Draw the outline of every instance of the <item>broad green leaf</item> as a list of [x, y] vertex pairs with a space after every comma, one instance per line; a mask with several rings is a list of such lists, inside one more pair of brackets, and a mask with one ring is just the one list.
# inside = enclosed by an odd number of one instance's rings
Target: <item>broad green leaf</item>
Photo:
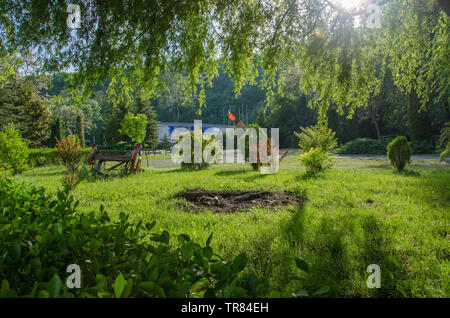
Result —
[[125, 280], [121, 272], [117, 277], [114, 284], [114, 291], [116, 298], [120, 298], [122, 294], [125, 287]]

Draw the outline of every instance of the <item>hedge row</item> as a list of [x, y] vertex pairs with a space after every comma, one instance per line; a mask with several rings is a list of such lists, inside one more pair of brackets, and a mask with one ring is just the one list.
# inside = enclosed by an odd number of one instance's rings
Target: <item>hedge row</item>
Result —
[[[29, 162], [30, 166], [34, 167], [50, 165], [57, 165], [61, 163], [61, 160], [57, 152], [56, 148], [49, 149], [31, 149], [29, 153]], [[87, 147], [82, 149], [83, 157], [83, 162], [87, 162], [87, 158], [92, 149], [91, 147]]]
[[[355, 154], [378, 155], [387, 155], [387, 145], [395, 138], [392, 136], [386, 136], [379, 140], [367, 138], [359, 138], [352, 141], [346, 143], [340, 147], [337, 151], [337, 153], [342, 154]], [[435, 149], [431, 143], [427, 141], [412, 141], [414, 142], [409, 142], [414, 154], [428, 154], [433, 153]]]

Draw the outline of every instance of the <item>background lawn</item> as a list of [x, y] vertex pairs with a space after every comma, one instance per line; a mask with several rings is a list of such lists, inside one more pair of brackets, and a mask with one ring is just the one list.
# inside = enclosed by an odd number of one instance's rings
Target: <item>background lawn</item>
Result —
[[[215, 233], [211, 244], [217, 252], [229, 259], [245, 251], [250, 259], [246, 270], [261, 276], [268, 275], [273, 287], [285, 297], [302, 288], [309, 290], [326, 285], [330, 286], [330, 292], [325, 296], [354, 297], [450, 297], [449, 221], [450, 201], [450, 165], [433, 160], [414, 160], [405, 173], [394, 173], [386, 159], [336, 159], [336, 168], [315, 178], [305, 178], [303, 169], [295, 158], [287, 158], [282, 162], [280, 171], [275, 175], [262, 175], [251, 170], [250, 165], [216, 165], [205, 171], [195, 172], [183, 172], [176, 168], [146, 168], [145, 172], [126, 177], [119, 177], [91, 182], [83, 180], [73, 194], [80, 201], [80, 211], [98, 210], [101, 203], [114, 219], [122, 211], [130, 214], [132, 220], [158, 221], [156, 227], [174, 233], [185, 233], [204, 243], [211, 232]], [[288, 207], [272, 209], [259, 208], [232, 214], [216, 214], [209, 211], [195, 213], [185, 210], [181, 200], [172, 198], [179, 192], [192, 188], [222, 189], [260, 189], [289, 190], [308, 198], [304, 207]], [[15, 179], [43, 186], [53, 193], [59, 186], [63, 166], [33, 168]], [[369, 264], [378, 264], [381, 268], [381, 289], [368, 289], [365, 282], [368, 275], [365, 270]], [[294, 257], [301, 257], [309, 263], [311, 270], [309, 274], [299, 272], [294, 265]], [[299, 275], [298, 281], [292, 278]]]

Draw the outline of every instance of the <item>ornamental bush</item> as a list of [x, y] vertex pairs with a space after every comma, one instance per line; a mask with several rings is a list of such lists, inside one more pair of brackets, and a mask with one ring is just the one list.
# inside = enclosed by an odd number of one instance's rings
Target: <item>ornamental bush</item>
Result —
[[28, 159], [29, 149], [27, 143], [23, 141], [18, 130], [14, 126], [13, 124], [9, 124], [0, 131], [0, 165], [7, 169], [12, 171], [13, 175], [23, 172], [26, 168], [28, 163]]
[[67, 169], [64, 173], [62, 181], [62, 184], [70, 189], [74, 189], [79, 182], [78, 173], [78, 169], [81, 163], [82, 157], [82, 151], [80, 146], [78, 137], [75, 135], [70, 135], [65, 138], [58, 141], [56, 145], [57, 151], [63, 163]]
[[410, 162], [410, 158], [412, 154], [412, 150], [405, 136], [399, 136], [393, 140], [388, 146], [387, 153], [388, 157], [390, 160], [393, 167], [398, 171], [403, 171], [406, 164]]
[[302, 132], [301, 133], [293, 132], [299, 139], [299, 147], [303, 152], [307, 152], [314, 148], [321, 150], [323, 152], [328, 152], [337, 147], [338, 143], [334, 131], [326, 126], [321, 126], [317, 125], [304, 128], [304, 127], [301, 128]]
[[333, 159], [328, 156], [328, 154], [321, 149], [317, 148], [311, 148], [310, 150], [304, 153], [299, 155], [299, 159], [305, 167], [307, 169], [307, 173], [312, 174], [316, 174], [324, 170], [328, 169], [332, 167], [334, 163]]

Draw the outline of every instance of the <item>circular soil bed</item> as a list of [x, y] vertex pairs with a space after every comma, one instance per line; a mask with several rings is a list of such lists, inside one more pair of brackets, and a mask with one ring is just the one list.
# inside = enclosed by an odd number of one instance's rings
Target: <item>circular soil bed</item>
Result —
[[229, 190], [221, 191], [211, 190], [195, 189], [179, 193], [176, 197], [186, 199], [188, 208], [201, 208], [210, 209], [216, 212], [231, 212], [248, 209], [254, 206], [265, 207], [285, 206], [289, 204], [298, 205], [302, 205], [305, 200], [303, 197], [299, 197], [294, 194], [284, 191], [258, 190], [239, 191], [235, 190]]

